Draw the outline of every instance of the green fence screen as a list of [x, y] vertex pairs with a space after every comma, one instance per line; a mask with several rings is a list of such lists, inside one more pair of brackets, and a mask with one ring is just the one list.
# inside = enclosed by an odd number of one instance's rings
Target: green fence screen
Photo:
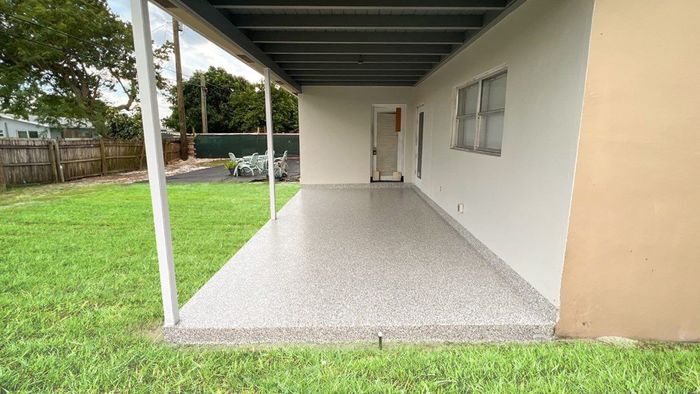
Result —
[[[195, 139], [196, 158], [227, 158], [230, 151], [238, 157], [255, 153], [263, 154], [267, 149], [267, 142], [265, 134], [208, 134], [198, 134]], [[299, 156], [299, 134], [274, 134], [273, 139], [275, 154], [280, 156], [286, 150], [289, 156]]]

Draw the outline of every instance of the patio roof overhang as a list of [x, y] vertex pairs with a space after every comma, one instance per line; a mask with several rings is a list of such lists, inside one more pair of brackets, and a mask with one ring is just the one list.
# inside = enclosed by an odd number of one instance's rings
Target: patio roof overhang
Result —
[[302, 87], [316, 85], [347, 86], [413, 86], [469, 44], [526, 0], [260, 0], [154, 0], [157, 4], [200, 33], [258, 71], [269, 68], [276, 83], [295, 93], [301, 92]]
[[[271, 84], [275, 83], [294, 93], [299, 93], [304, 86], [413, 86], [424, 78], [526, 0], [352, 0], [131, 0], [132, 23], [146, 153], [156, 236], [165, 327], [173, 327], [180, 321], [176, 286], [168, 203], [161, 141], [148, 2], [153, 1], [184, 23], [264, 75], [267, 140], [268, 152], [273, 152]], [[276, 220], [274, 154], [269, 154], [267, 160], [270, 195], [270, 219]]]

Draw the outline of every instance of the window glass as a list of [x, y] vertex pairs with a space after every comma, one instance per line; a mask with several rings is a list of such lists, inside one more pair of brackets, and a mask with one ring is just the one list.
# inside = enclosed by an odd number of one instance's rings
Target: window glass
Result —
[[39, 132], [37, 131], [29, 131], [29, 138], [39, 138]]
[[503, 109], [505, 108], [506, 77], [506, 73], [504, 73], [491, 78], [485, 79], [482, 84], [482, 105], [481, 110], [482, 112]]
[[502, 141], [503, 126], [504, 114], [502, 111], [483, 115], [479, 132], [479, 148], [491, 151], [500, 152]]
[[457, 119], [457, 137], [456, 146], [464, 148], [474, 148], [474, 145], [476, 133], [476, 117], [474, 116]]
[[459, 90], [458, 97], [458, 116], [473, 114], [477, 113], [478, 89], [478, 83], [466, 87]]
[[21, 138], [29, 138], [28, 132], [26, 131], [18, 131], [18, 137]]

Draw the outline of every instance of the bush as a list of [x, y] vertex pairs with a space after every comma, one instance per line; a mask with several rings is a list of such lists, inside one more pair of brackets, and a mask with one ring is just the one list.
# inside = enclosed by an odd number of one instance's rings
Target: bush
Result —
[[106, 127], [107, 125], [107, 133], [105, 136], [109, 138], [129, 140], [142, 138], [143, 134], [142, 125], [142, 120], [140, 110], [138, 110], [133, 115], [128, 113], [115, 111], [110, 109], [107, 114]]

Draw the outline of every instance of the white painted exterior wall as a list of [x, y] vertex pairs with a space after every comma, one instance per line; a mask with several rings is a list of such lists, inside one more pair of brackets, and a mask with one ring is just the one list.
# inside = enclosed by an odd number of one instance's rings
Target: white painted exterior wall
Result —
[[49, 134], [49, 128], [30, 121], [19, 120], [2, 115], [0, 115], [0, 138], [4, 137], [7, 138], [18, 138], [18, 131], [37, 131], [46, 138]]
[[[411, 125], [414, 87], [322, 87], [305, 87], [303, 93], [299, 95], [300, 152], [301, 180], [302, 184], [346, 184], [369, 183], [371, 174], [371, 151], [372, 145], [371, 134], [373, 118], [372, 104], [407, 104], [407, 129], [410, 134]], [[414, 148], [410, 144], [404, 144], [404, 153]]]
[[[303, 184], [367, 183], [369, 179], [371, 105], [382, 103], [407, 103], [404, 181], [415, 184], [554, 304], [558, 306], [571, 200], [589, 43], [593, 0], [538, 0], [526, 2], [416, 87], [402, 88], [378, 87], [305, 87], [299, 98], [301, 173]], [[504, 66], [508, 69], [502, 155], [498, 157], [450, 149], [455, 102], [455, 88], [488, 71]], [[423, 149], [422, 179], [415, 178], [417, 106], [425, 112]], [[465, 203], [465, 213], [457, 213], [457, 203]]]
[[[424, 161], [422, 181], [418, 186], [554, 304], [558, 305], [571, 199], [586, 70], [593, 0], [539, 0], [526, 2], [468, 48], [450, 61], [417, 87], [416, 102], [425, 106], [426, 115]], [[497, 157], [450, 149], [455, 87], [487, 71], [504, 65], [508, 68], [505, 121], [503, 134], [502, 157]], [[465, 212], [459, 215], [456, 208], [458, 203], [465, 203]]]

